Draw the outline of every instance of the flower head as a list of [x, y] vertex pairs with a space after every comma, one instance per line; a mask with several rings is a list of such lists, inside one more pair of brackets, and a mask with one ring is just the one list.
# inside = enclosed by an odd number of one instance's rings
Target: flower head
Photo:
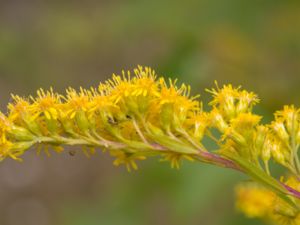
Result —
[[8, 108], [9, 112], [8, 117], [10, 121], [14, 122], [22, 120], [26, 114], [28, 114], [29, 109], [30, 111], [31, 104], [28, 100], [17, 95], [12, 95], [13, 102], [8, 104]]
[[155, 96], [159, 95], [158, 86], [156, 81], [157, 75], [156, 77], [155, 71], [148, 67], [142, 68], [144, 67], [138, 66], [138, 68], [134, 69], [135, 76], [133, 80], [134, 89], [131, 94], [131, 95], [136, 96], [144, 96], [142, 97], [151, 96]]
[[31, 97], [33, 103], [31, 107], [34, 112], [33, 113], [37, 116], [41, 114], [42, 114], [47, 118], [45, 119], [51, 120], [49, 119], [57, 120], [59, 114], [58, 109], [61, 103], [61, 95], [54, 93], [53, 89], [51, 87], [50, 90], [46, 91], [42, 90], [44, 89], [39, 89], [37, 92], [37, 97]]
[[79, 111], [84, 111], [84, 112], [88, 111], [90, 105], [90, 101], [89, 96], [87, 93], [87, 91], [82, 88], [81, 87], [79, 92], [72, 88], [68, 88], [66, 92], [67, 92], [67, 97], [66, 95], [65, 101], [66, 101], [64, 105], [65, 109], [65, 114], [69, 116], [71, 120], [72, 119], [73, 119]]
[[213, 100], [208, 104], [218, 107], [226, 119], [230, 119], [236, 116], [240, 113], [244, 113], [251, 112], [252, 108], [255, 104], [259, 102], [257, 95], [252, 92], [248, 92], [245, 90], [240, 90], [241, 87], [235, 88], [232, 87], [232, 85], [225, 85], [221, 88], [220, 89], [216, 81], [216, 89], [214, 88], [210, 90], [206, 90], [213, 95]]
[[248, 184], [241, 184], [236, 187], [236, 199], [237, 197], [236, 206], [237, 208], [244, 213], [249, 217], [258, 217], [260, 218], [269, 216], [270, 213], [272, 213], [273, 207], [275, 201], [276, 195], [271, 191], [267, 189], [256, 184], [250, 183]]

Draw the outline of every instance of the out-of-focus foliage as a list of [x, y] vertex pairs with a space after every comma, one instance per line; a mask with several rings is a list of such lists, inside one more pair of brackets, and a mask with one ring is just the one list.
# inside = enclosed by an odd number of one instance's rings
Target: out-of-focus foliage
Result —
[[[59, 91], [69, 86], [86, 86], [94, 85], [108, 77], [113, 72], [118, 72], [123, 68], [128, 69], [140, 64], [152, 66], [159, 73], [174, 75], [183, 81], [194, 85], [192, 89], [196, 92], [212, 85], [214, 80], [226, 83], [240, 84], [247, 89], [254, 91], [262, 97], [260, 113], [271, 112], [278, 109], [284, 104], [299, 104], [300, 63], [300, 2], [295, 0], [281, 1], [277, 0], [257, 1], [222, 0], [182, 1], [52, 1], [18, 1], [0, 2], [0, 83], [1, 105], [3, 110], [10, 98], [10, 92], [28, 95], [38, 88], [53, 86]], [[188, 163], [179, 171], [170, 170], [168, 165], [149, 162], [135, 174], [127, 174], [124, 170], [112, 168], [110, 159], [103, 155], [89, 159], [77, 154], [70, 160], [66, 153], [64, 158], [54, 156], [44, 160], [28, 153], [24, 164], [8, 161], [0, 164], [0, 209], [0, 224], [15, 225], [44, 225], [143, 224], [259, 224], [259, 222], [244, 220], [243, 216], [234, 213], [232, 193], [233, 183], [237, 178], [235, 173], [211, 167]]]

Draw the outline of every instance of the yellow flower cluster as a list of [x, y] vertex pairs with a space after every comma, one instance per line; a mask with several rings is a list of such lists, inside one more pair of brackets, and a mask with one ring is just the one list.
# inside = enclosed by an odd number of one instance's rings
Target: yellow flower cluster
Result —
[[255, 218], [255, 217], [260, 218], [269, 216], [272, 213], [274, 204], [276, 197], [276, 195], [271, 191], [270, 190], [258, 185], [257, 183], [250, 183], [246, 184], [241, 184], [236, 187], [236, 199], [237, 197], [236, 205], [237, 209], [238, 209], [245, 213], [248, 217]]
[[[251, 218], [259, 218], [267, 220], [272, 224], [289, 225], [296, 225], [300, 224], [300, 214], [299, 209], [292, 207], [275, 194], [274, 192], [256, 183], [244, 183], [246, 184], [241, 184], [236, 187], [236, 199], [237, 197], [236, 205], [237, 209], [243, 212], [247, 216]], [[291, 176], [293, 177], [289, 177], [285, 183], [296, 190], [300, 191], [300, 184], [298, 178]], [[300, 202], [298, 198], [294, 203], [298, 206]]]
[[61, 151], [57, 146], [68, 145], [83, 145], [89, 148], [100, 147], [104, 150], [108, 150], [112, 156], [116, 157], [114, 165], [126, 164], [128, 170], [138, 168], [134, 160], [141, 160], [153, 155], [160, 155], [165, 159], [171, 161], [172, 167], [179, 167], [180, 158], [190, 159], [197, 157], [201, 139], [207, 126], [205, 114], [201, 110], [199, 102], [194, 99], [198, 97], [190, 97], [190, 87], [183, 84], [178, 87], [174, 81], [156, 77], [155, 73], [151, 68], [139, 66], [134, 72], [134, 77], [128, 72], [121, 75], [113, 75], [112, 79], [100, 84], [97, 88], [75, 90], [71, 88], [67, 89], [66, 94], [62, 95], [54, 92], [52, 88], [47, 91], [41, 89], [37, 91], [37, 96], [26, 98], [14, 95], [12, 96], [13, 100], [8, 106], [8, 115], [1, 114], [0, 134], [1, 138], [0, 158], [4, 159], [8, 156], [14, 159], [18, 159], [30, 147], [36, 144], [51, 146], [56, 150]]
[[[238, 187], [238, 195], [240, 200], [237, 205], [250, 216], [263, 216], [274, 208], [270, 205], [271, 199], [279, 199], [290, 207], [297, 211], [299, 197], [298, 186], [289, 182], [283, 183], [274, 178], [269, 163], [273, 160], [287, 169], [289, 173], [293, 175], [297, 184], [300, 176], [300, 164], [298, 156], [298, 151], [300, 144], [300, 110], [293, 106], [286, 106], [280, 111], [276, 112], [274, 121], [269, 124], [261, 124], [261, 116], [252, 113], [252, 107], [260, 101], [254, 93], [227, 85], [220, 88], [216, 82], [216, 88], [207, 91], [212, 94], [211, 110], [206, 112], [202, 108], [203, 103], [198, 100], [199, 96], [190, 96], [190, 86], [183, 84], [177, 86], [177, 80], [166, 79], [162, 77], [158, 77], [151, 68], [138, 66], [132, 73], [123, 71], [121, 75], [113, 75], [111, 79], [93, 88], [76, 90], [71, 88], [67, 89], [64, 95], [58, 94], [51, 88], [47, 90], [38, 90], [36, 96], [24, 97], [13, 95], [6, 114], [0, 113], [0, 160], [9, 157], [19, 160], [24, 152], [34, 146], [44, 147], [45, 151], [50, 147], [60, 153], [65, 145], [81, 145], [87, 155], [94, 154], [97, 148], [107, 151], [115, 158], [114, 165], [124, 164], [128, 170], [137, 169], [136, 161], [145, 159], [151, 156], [160, 156], [163, 161], [170, 161], [172, 167], [179, 168], [181, 160], [199, 161], [237, 170], [250, 176], [254, 181], [263, 185], [266, 189], [261, 192], [260, 188]], [[215, 151], [207, 150], [206, 139], [211, 139], [220, 147]], [[262, 196], [266, 196], [265, 201], [260, 201]]]

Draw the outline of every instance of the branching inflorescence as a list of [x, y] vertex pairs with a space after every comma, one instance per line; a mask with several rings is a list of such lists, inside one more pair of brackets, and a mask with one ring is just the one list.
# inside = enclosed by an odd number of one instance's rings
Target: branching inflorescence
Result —
[[[226, 85], [207, 91], [212, 94], [213, 100], [209, 103], [212, 107], [211, 111], [205, 112], [197, 96], [190, 97], [190, 86], [183, 84], [178, 86], [176, 80], [167, 80], [156, 76], [154, 71], [147, 67], [137, 67], [132, 77], [129, 72], [123, 72], [121, 76], [113, 75], [112, 79], [100, 84], [97, 88], [75, 90], [71, 88], [67, 89], [66, 94], [62, 95], [55, 93], [52, 89], [45, 91], [41, 89], [37, 91], [37, 96], [26, 98], [13, 95], [13, 102], [8, 105], [8, 114], [0, 113], [0, 159], [10, 157], [16, 160], [20, 160], [21, 155], [32, 146], [42, 147], [49, 155], [48, 146], [58, 152], [63, 151], [63, 146], [72, 145], [81, 145], [87, 155], [93, 154], [98, 147], [115, 157], [114, 165], [124, 164], [128, 170], [137, 169], [136, 161], [145, 159], [151, 156], [160, 156], [163, 160], [170, 161], [172, 167], [179, 168], [181, 160], [199, 161], [236, 170], [246, 174], [252, 178], [253, 182], [239, 185], [236, 190], [238, 208], [251, 217], [262, 217], [281, 224], [300, 224], [300, 180], [300, 164], [298, 156], [298, 151], [300, 143], [300, 110], [292, 106], [286, 106], [280, 111], [276, 112], [274, 121], [269, 124], [260, 124], [261, 116], [254, 114], [251, 108], [260, 101], [255, 94], [230, 85]], [[270, 159], [286, 168], [288, 176], [278, 180], [272, 176], [272, 172], [269, 166]], [[203, 143], [205, 138], [217, 143], [218, 149], [213, 151], [208, 149]]]

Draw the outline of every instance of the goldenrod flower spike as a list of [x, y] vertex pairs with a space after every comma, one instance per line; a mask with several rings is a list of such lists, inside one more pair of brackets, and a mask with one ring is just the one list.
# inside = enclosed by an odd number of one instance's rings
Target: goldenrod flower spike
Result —
[[[245, 173], [255, 181], [255, 187], [249, 186], [244, 190], [240, 185], [237, 190], [239, 198], [238, 207], [250, 216], [268, 217], [274, 220], [278, 219], [278, 224], [287, 224], [279, 221], [287, 221], [291, 224], [298, 224], [299, 204], [300, 195], [299, 190], [300, 164], [298, 156], [298, 151], [300, 144], [300, 110], [293, 106], [285, 106], [282, 111], [275, 112], [275, 120], [269, 124], [261, 124], [261, 116], [252, 113], [253, 106], [259, 102], [258, 97], [253, 93], [227, 84], [220, 88], [216, 82], [216, 88], [207, 91], [213, 95], [213, 100], [209, 103], [213, 108], [205, 113], [202, 108], [203, 103], [198, 100], [200, 96], [190, 96], [190, 86], [184, 84], [178, 85], [177, 80], [165, 79], [156, 75], [155, 71], [148, 67], [138, 66], [132, 73], [123, 71], [121, 75], [113, 75], [111, 80], [99, 84], [99, 86], [88, 89], [81, 88], [77, 90], [68, 87], [65, 94], [58, 94], [51, 88], [47, 90], [39, 89], [36, 96], [24, 97], [13, 95], [6, 114], [0, 113], [0, 159], [11, 158], [20, 160], [25, 151], [34, 146], [44, 147], [47, 154], [50, 146], [55, 152], [61, 152], [66, 145], [81, 145], [85, 154], [90, 155], [95, 153], [95, 148], [99, 148], [116, 158], [113, 164], [117, 166], [124, 164], [128, 171], [137, 169], [136, 161], [140, 161], [152, 156], [160, 156], [163, 161], [170, 161], [172, 168], [179, 168], [182, 160], [198, 161], [229, 168]], [[293, 178], [293, 182], [279, 181], [272, 176], [272, 169], [269, 165], [270, 159], [282, 165]], [[204, 145], [206, 139], [212, 139], [220, 148], [214, 151]], [[270, 193], [270, 198], [263, 202], [259, 202], [261, 194], [260, 187], [264, 188], [263, 193]], [[255, 209], [255, 204], [259, 204], [260, 210]], [[280, 203], [273, 204], [273, 199]], [[249, 202], [249, 196], [253, 196]]]

